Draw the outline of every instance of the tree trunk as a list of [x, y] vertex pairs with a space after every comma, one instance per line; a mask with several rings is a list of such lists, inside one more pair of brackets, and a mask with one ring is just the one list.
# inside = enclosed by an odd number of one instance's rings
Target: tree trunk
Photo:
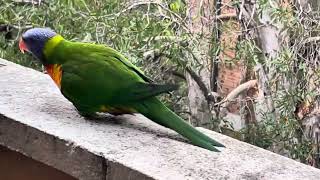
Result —
[[[202, 1], [194, 0], [188, 0], [186, 2], [189, 10], [188, 14], [189, 18], [189, 27], [195, 38], [201, 42], [197, 48], [201, 51], [194, 55], [196, 55], [203, 66], [197, 72], [202, 81], [208, 90], [210, 90], [210, 69], [211, 65], [210, 59], [209, 52], [211, 33], [212, 32], [210, 23], [212, 23], [213, 19], [213, 1], [207, 0]], [[210, 109], [210, 101], [209, 103], [205, 97], [209, 95], [203, 93], [207, 93], [202, 91], [198, 84], [188, 71], [186, 71], [186, 76], [188, 87], [188, 94], [189, 106], [191, 114], [191, 123], [197, 126], [201, 126], [206, 128], [213, 129], [214, 126], [212, 122], [213, 118], [213, 115]], [[201, 40], [197, 38], [202, 37]]]
[[[281, 36], [280, 35], [281, 28], [281, 24], [277, 24], [272, 21], [270, 9], [266, 8], [259, 15], [258, 10], [259, 6], [257, 2], [247, 1], [243, 0], [240, 9], [240, 17], [243, 23], [242, 26], [244, 32], [249, 32], [248, 34], [255, 34], [257, 44], [263, 53], [262, 57], [259, 57], [264, 59], [264, 63], [257, 62], [254, 70], [256, 73], [258, 81], [258, 86], [259, 92], [258, 96], [255, 110], [256, 110], [255, 114], [257, 115], [257, 121], [261, 121], [267, 113], [272, 119], [277, 119], [277, 115], [275, 107], [273, 100], [272, 89], [271, 81], [276, 73], [275, 69], [271, 66], [267, 66], [263, 65], [269, 63], [270, 60], [276, 57], [280, 49]], [[247, 30], [250, 28], [255, 30]], [[252, 33], [248, 31], [255, 31]]]

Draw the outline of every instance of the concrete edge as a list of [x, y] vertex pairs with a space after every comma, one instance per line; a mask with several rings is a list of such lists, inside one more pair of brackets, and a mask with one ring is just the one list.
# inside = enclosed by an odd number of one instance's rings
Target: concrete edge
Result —
[[22, 123], [0, 114], [0, 131], [2, 139], [0, 144], [12, 150], [23, 154], [28, 157], [53, 167], [74, 177], [80, 179], [102, 180], [111, 179], [131, 179], [152, 180], [155, 179], [134, 169], [126, 166], [117, 162], [109, 161], [101, 155], [95, 154], [82, 147], [73, 144], [52, 134], [48, 134], [40, 130]]

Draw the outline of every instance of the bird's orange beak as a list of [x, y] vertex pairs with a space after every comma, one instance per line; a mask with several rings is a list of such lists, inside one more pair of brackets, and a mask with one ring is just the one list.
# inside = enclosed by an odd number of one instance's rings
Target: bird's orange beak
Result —
[[19, 42], [19, 48], [22, 53], [25, 53], [23, 52], [28, 51], [28, 49], [22, 38], [21, 38]]

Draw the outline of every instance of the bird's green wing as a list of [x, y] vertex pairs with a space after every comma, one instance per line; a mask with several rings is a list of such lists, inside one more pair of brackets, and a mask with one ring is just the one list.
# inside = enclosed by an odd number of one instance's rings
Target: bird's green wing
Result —
[[108, 60], [108, 57], [113, 57], [122, 63], [129, 69], [133, 71], [138, 75], [145, 81], [150, 83], [154, 81], [153, 80], [144, 74], [139, 68], [134, 65], [126, 58], [120, 53], [117, 51], [109, 47], [105, 46], [102, 46], [104, 47], [100, 47], [104, 50], [104, 53], [107, 57]]
[[165, 84], [163, 85], [151, 83], [140, 83], [140, 82], [135, 84], [130, 87], [131, 89], [127, 92], [129, 93], [133, 95], [134, 95], [132, 101], [136, 101], [143, 100], [143, 99], [159, 95], [160, 94], [179, 89], [177, 85]]

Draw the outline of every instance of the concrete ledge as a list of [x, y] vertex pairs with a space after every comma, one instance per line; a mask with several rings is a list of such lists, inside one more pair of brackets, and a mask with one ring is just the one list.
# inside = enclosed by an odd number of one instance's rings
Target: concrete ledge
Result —
[[0, 59], [0, 63], [6, 66], [0, 66], [0, 144], [13, 150], [58, 169], [74, 177], [85, 180], [118, 179], [170, 179], [174, 180], [183, 179], [300, 179], [320, 179], [320, 170], [297, 162], [262, 149], [217, 133], [200, 128], [204, 132], [228, 146], [219, 153], [215, 153], [185, 143], [181, 137], [174, 132], [153, 123], [140, 115], [132, 116], [124, 116], [115, 118], [107, 117], [97, 120], [89, 121], [82, 118], [75, 110], [71, 103], [64, 99], [47, 75]]

